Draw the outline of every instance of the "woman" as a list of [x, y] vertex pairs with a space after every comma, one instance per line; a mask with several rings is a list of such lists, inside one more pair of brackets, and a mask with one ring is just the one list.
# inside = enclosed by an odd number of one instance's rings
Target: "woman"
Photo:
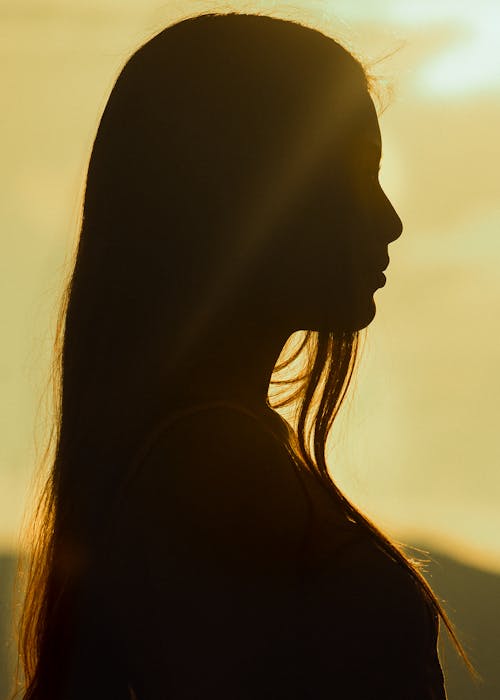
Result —
[[[329, 37], [298, 24], [256, 15], [203, 15], [169, 27], [138, 50], [127, 63], [114, 87], [100, 123], [89, 166], [80, 241], [61, 319], [61, 398], [55, 457], [45, 490], [22, 627], [27, 700], [97, 698], [178, 699], [308, 698], [405, 699], [445, 698], [443, 679], [436, 651], [438, 615], [452, 631], [440, 604], [415, 566], [341, 494], [327, 472], [324, 444], [353, 372], [359, 333], [375, 315], [374, 292], [384, 285], [389, 244], [401, 235], [401, 221], [378, 183], [381, 139], [368, 77], [359, 62]], [[307, 371], [289, 383], [299, 407], [296, 430], [287, 424], [268, 403], [269, 384], [284, 343], [298, 330], [307, 331], [299, 352], [308, 354]]]

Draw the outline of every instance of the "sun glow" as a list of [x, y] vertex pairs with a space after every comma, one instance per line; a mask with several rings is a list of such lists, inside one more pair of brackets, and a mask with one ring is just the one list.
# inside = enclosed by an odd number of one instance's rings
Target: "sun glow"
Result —
[[456, 28], [457, 36], [435, 56], [424, 63], [419, 72], [418, 81], [420, 89], [429, 93], [436, 99], [482, 92], [500, 87], [500, 4], [494, 0], [487, 0], [479, 4], [467, 2], [431, 2], [427, 1], [416, 3], [401, 3], [393, 8], [393, 18], [409, 26], [418, 26], [422, 31], [431, 26], [438, 26], [444, 29]]
[[393, 32], [403, 40], [403, 45], [406, 49], [419, 41], [441, 32], [445, 42], [434, 52], [430, 51], [428, 57], [419, 66], [415, 75], [415, 87], [421, 93], [433, 99], [459, 98], [466, 95], [482, 93], [500, 88], [500, 3], [496, 0], [483, 0], [473, 3], [462, 0], [423, 0], [413, 3], [406, 3], [399, 0], [374, 0], [370, 2], [353, 3], [346, 0], [341, 0], [328, 4], [331, 16], [355, 23], [372, 23], [376, 27]]

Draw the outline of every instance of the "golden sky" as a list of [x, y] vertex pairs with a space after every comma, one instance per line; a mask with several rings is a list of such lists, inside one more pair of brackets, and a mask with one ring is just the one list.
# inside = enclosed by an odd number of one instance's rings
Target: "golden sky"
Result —
[[[392, 85], [392, 97], [381, 119], [383, 141], [382, 182], [406, 226], [402, 237], [392, 245], [387, 287], [376, 292], [377, 317], [369, 329], [356, 389], [334, 432], [331, 472], [350, 497], [397, 538], [428, 543], [500, 572], [500, 443], [497, 432], [500, 424], [500, 274], [500, 5], [497, 0], [419, 0], [418, 4], [389, 0], [275, 3], [244, 3], [245, 10], [267, 10], [316, 23], [367, 60], [395, 53], [375, 67], [383, 82]], [[3, 95], [1, 142], [1, 314], [0, 379], [2, 387], [0, 469], [0, 546], [15, 547], [34, 466], [34, 439], [37, 406], [46, 376], [57, 302], [66, 258], [74, 244], [85, 169], [98, 120], [116, 75], [132, 50], [168, 23], [199, 10], [243, 8], [242, 3], [179, 2], [159, 3], [148, 0], [74, 0], [70, 3], [42, 0], [10, 0], [0, 10], [2, 31], [0, 72]], [[36, 431], [43, 437], [43, 422]]]

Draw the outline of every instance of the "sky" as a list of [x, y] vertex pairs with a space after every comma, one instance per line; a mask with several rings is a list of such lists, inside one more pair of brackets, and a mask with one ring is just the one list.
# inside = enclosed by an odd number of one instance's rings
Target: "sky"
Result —
[[163, 3], [141, 0], [4, 1], [0, 6], [0, 72], [4, 103], [1, 115], [0, 228], [0, 319], [2, 338], [0, 349], [0, 432], [0, 548], [14, 549], [29, 504], [38, 445], [41, 451], [46, 423], [43, 400], [59, 293], [77, 237], [85, 169], [100, 115], [117, 74], [131, 52], [168, 23], [207, 9], [263, 11], [312, 23], [338, 39], [374, 68], [386, 108], [380, 118], [383, 143], [381, 182], [404, 223], [404, 235], [391, 245], [387, 287], [376, 292], [377, 316], [369, 328], [355, 386], [333, 431], [329, 470], [348, 496], [396, 539], [438, 548], [482, 567], [500, 572], [500, 374], [497, 366], [500, 355], [500, 176], [500, 5], [496, 0], [458, 1], [345, 0], [318, 2], [211, 3], [203, 0]]

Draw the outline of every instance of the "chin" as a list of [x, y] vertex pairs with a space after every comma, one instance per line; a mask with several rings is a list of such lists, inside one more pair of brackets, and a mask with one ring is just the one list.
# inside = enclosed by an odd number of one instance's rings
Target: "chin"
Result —
[[322, 320], [314, 330], [318, 331], [339, 333], [340, 332], [347, 332], [351, 333], [362, 330], [368, 326], [373, 320], [376, 314], [376, 307], [375, 302], [372, 297], [367, 304], [366, 298], [363, 304], [352, 305], [343, 309], [340, 314], [338, 309], [332, 309], [332, 314]]
[[365, 328], [374, 320], [376, 313], [376, 306], [374, 301], [372, 298], [371, 305], [365, 310], [364, 314], [360, 314], [358, 318], [354, 321], [353, 325], [352, 330], [361, 330]]

